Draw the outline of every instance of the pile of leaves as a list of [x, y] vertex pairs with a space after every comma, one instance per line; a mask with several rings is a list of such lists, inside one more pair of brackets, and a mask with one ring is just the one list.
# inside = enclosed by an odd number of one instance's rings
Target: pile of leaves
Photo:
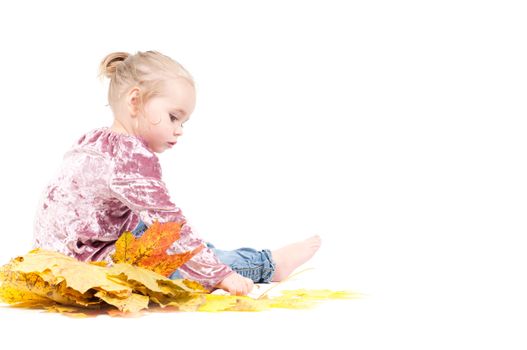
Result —
[[124, 232], [116, 243], [116, 249], [112, 257], [114, 264], [109, 266], [102, 262], [86, 263], [60, 253], [36, 248], [23, 256], [16, 257], [0, 268], [0, 301], [19, 307], [41, 308], [52, 311], [80, 317], [105, 313], [115, 316], [125, 316], [141, 314], [146, 310], [197, 311], [259, 311], [271, 308], [311, 308], [318, 300], [350, 298], [357, 295], [346, 291], [313, 290], [284, 291], [282, 295], [271, 298], [265, 294], [256, 299], [245, 296], [239, 296], [211, 294], [197, 282], [183, 279], [172, 280], [167, 277], [201, 250], [201, 246], [192, 251], [172, 255], [166, 254], [166, 250], [179, 238], [182, 223], [171, 222], [162, 224], [155, 221], [139, 239], [130, 232]]

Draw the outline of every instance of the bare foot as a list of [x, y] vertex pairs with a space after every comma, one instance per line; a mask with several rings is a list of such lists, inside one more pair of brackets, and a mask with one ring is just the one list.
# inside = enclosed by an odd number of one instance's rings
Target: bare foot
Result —
[[288, 245], [271, 252], [276, 268], [272, 281], [277, 282], [282, 280], [291, 274], [295, 269], [309, 260], [319, 248], [321, 244], [321, 239], [317, 234], [305, 240]]

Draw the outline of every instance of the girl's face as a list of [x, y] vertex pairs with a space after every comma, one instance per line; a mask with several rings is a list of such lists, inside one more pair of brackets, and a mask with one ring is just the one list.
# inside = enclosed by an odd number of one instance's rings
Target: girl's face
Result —
[[166, 81], [164, 95], [156, 96], [148, 100], [144, 107], [145, 114], [139, 113], [139, 117], [138, 126], [140, 135], [145, 139], [149, 148], [154, 152], [161, 153], [172, 147], [183, 133], [182, 124], [188, 120], [194, 109], [195, 105], [195, 91], [193, 86], [183, 78]]

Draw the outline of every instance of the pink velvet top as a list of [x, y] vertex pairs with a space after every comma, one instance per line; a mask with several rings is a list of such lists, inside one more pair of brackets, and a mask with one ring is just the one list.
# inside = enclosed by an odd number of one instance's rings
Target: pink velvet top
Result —
[[180, 238], [167, 251], [168, 255], [191, 250], [200, 245], [205, 246], [200, 252], [179, 269], [183, 277], [198, 281], [210, 290], [233, 271], [230, 267], [220, 262], [212, 250], [206, 247], [205, 242], [192, 231], [180, 209], [172, 202], [164, 183], [158, 157], [148, 147], [143, 138], [117, 133], [106, 127], [91, 130], [81, 137], [64, 156], [62, 166], [57, 175], [46, 188], [39, 202], [34, 222], [34, 247], [57, 251], [84, 261], [99, 261], [104, 260], [111, 263], [110, 255], [114, 250], [115, 242], [124, 231], [133, 231], [140, 219], [149, 227], [156, 218], [160, 222], [184, 221]]

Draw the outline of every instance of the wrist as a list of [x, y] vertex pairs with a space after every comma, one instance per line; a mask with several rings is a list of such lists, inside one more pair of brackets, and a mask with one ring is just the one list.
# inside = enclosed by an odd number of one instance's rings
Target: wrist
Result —
[[216, 284], [215, 288], [222, 288], [219, 286], [222, 286], [224, 281], [230, 276], [236, 273], [235, 271], [231, 271], [226, 275]]

